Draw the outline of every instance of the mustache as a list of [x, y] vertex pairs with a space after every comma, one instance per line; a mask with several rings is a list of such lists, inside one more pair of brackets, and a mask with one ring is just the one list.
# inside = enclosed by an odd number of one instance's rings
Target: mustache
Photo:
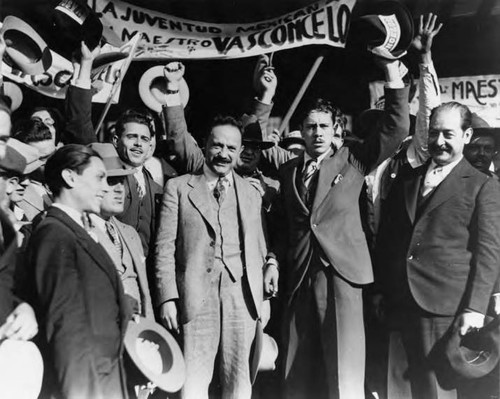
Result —
[[450, 147], [447, 145], [446, 144], [444, 145], [431, 144], [429, 147], [430, 150], [437, 151], [444, 151], [448, 152], [450, 151]]
[[213, 162], [229, 163], [232, 161], [228, 158], [223, 157], [217, 156], [213, 158]]

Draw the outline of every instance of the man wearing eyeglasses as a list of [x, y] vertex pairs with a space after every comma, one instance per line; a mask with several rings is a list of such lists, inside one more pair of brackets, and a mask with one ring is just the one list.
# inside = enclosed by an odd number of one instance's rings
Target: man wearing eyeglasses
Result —
[[146, 258], [149, 255], [149, 250], [155, 237], [155, 216], [163, 190], [153, 179], [150, 173], [144, 166], [151, 144], [151, 139], [155, 133], [153, 117], [146, 111], [128, 110], [120, 117], [115, 126], [115, 133], [113, 141], [121, 160], [130, 168], [134, 168], [137, 172], [132, 175], [127, 176], [125, 184], [126, 195], [125, 199], [124, 212], [116, 217], [122, 222], [134, 227], [139, 234]]

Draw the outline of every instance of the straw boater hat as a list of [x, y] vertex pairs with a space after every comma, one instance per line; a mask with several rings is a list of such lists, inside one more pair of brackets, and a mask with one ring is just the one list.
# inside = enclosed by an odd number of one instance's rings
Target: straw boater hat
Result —
[[298, 146], [302, 146], [301, 148], [305, 148], [305, 142], [300, 131], [301, 130], [295, 130], [288, 133], [285, 133], [281, 141], [280, 142], [280, 146], [286, 149], [290, 147], [291, 146], [295, 146], [296, 148], [300, 148]]
[[[165, 105], [165, 95], [167, 95], [167, 82], [164, 73], [164, 66], [160, 65], [161, 66], [156, 66], [149, 69], [143, 74], [139, 82], [139, 94], [142, 100], [147, 107], [156, 112], [161, 112], [163, 103]], [[183, 107], [185, 107], [189, 100], [189, 89], [185, 80], [181, 79], [179, 83], [179, 93]]]
[[13, 138], [9, 138], [7, 144], [5, 157], [0, 162], [0, 169], [14, 173], [21, 176], [30, 174], [44, 164], [44, 162], [39, 160], [39, 153], [37, 149], [19, 141], [19, 140]]
[[182, 387], [185, 380], [185, 362], [180, 348], [178, 344], [171, 334], [164, 328], [155, 322], [146, 318], [140, 317], [138, 323], [134, 321], [130, 321], [124, 338], [124, 343], [126, 351], [139, 372], [146, 380], [151, 382], [166, 392], [178, 392]]
[[381, 1], [377, 2], [365, 2], [356, 7], [353, 11], [354, 14], [348, 39], [367, 46], [369, 51], [384, 58], [395, 59], [402, 57], [410, 46], [413, 39], [413, 22], [412, 17], [408, 9], [398, 1]]
[[13, 68], [19, 70], [28, 75], [40, 75], [49, 69], [52, 63], [52, 55], [46, 43], [36, 31], [28, 24], [19, 18], [12, 16], [7, 16], [4, 20], [2, 28], [0, 32], [3, 34], [7, 46], [4, 58], [4, 62]]
[[4, 98], [10, 107], [12, 112], [18, 109], [21, 104], [23, 100], [23, 96], [21, 88], [16, 84], [12, 82], [6, 81], [4, 84]]
[[278, 355], [278, 347], [276, 341], [269, 335], [263, 332], [263, 327], [261, 321], [258, 319], [256, 326], [255, 337], [251, 347], [250, 360], [250, 377], [252, 384], [255, 382], [257, 375], [259, 371], [273, 371], [276, 367], [276, 362]]
[[495, 142], [495, 147], [497, 151], [500, 147], [500, 127], [491, 127], [485, 120], [475, 113], [472, 114], [471, 126], [473, 130], [472, 140], [478, 137], [482, 137], [484, 136], [493, 138]]

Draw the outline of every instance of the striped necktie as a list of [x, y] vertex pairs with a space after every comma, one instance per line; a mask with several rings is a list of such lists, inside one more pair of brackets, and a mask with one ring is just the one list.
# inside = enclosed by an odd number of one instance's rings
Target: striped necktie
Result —
[[304, 186], [308, 189], [310, 184], [313, 177], [317, 171], [317, 161], [313, 159], [310, 159], [306, 164], [302, 179]]
[[120, 256], [122, 255], [122, 247], [118, 232], [117, 232], [116, 228], [111, 221], [107, 221], [105, 222], [106, 230], [112, 243]]

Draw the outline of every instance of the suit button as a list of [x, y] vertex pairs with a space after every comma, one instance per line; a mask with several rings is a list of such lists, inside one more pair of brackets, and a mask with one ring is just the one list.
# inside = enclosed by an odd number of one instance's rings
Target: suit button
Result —
[[208, 268], [207, 271], [207, 273], [211, 273], [212, 269], [210, 268]]
[[215, 241], [211, 241], [210, 244], [211, 247], [214, 247], [215, 245]]
[[312, 227], [315, 228], [319, 225], [316, 224], [313, 224]]
[[396, 177], [396, 173], [391, 173], [390, 177], [393, 179]]
[[408, 258], [408, 260], [412, 260], [413, 259], [413, 255], [410, 255]]

